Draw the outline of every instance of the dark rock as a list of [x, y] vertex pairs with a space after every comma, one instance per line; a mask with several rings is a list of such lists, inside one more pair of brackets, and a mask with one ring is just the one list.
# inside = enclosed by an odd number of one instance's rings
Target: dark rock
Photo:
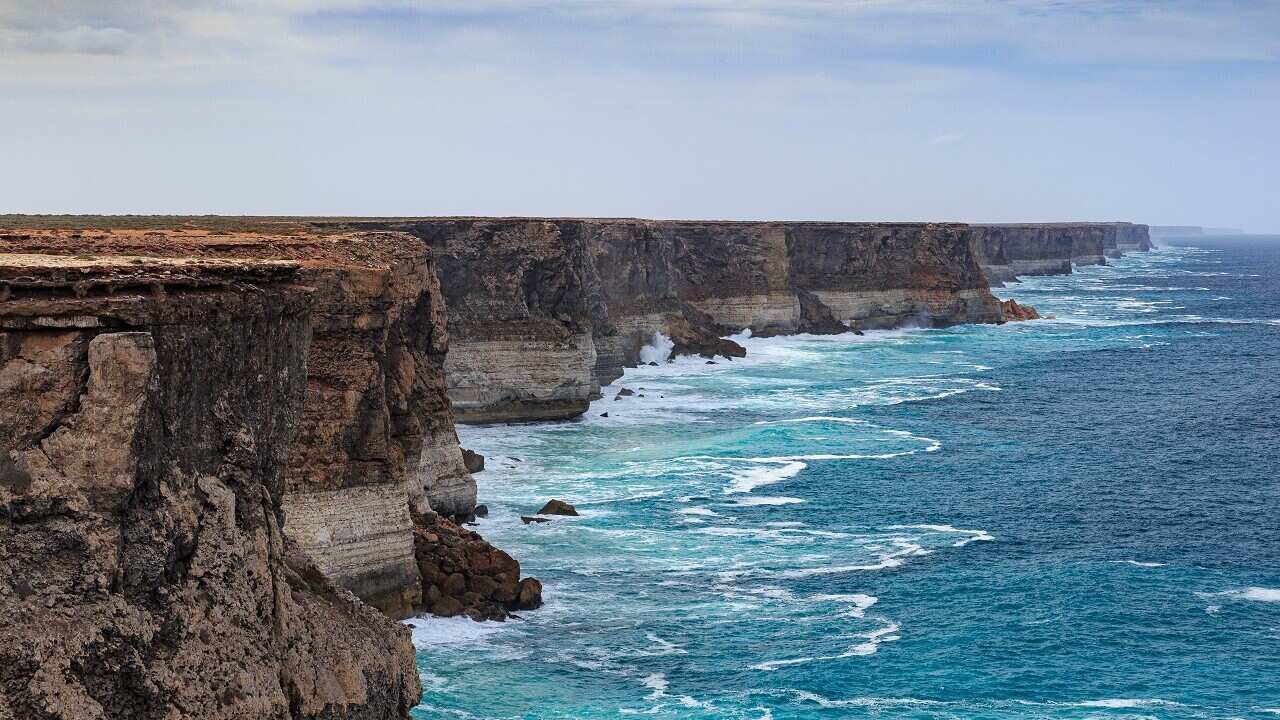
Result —
[[624, 387], [616, 394], [615, 399], [631, 396], [635, 394], [635, 391]]
[[[447, 616], [462, 615], [477, 621], [506, 619], [508, 611], [516, 609], [524, 593], [524, 599], [529, 600], [533, 591], [525, 591], [525, 587], [541, 588], [537, 581], [530, 578], [520, 579], [520, 564], [507, 553], [492, 546], [479, 535], [441, 517], [428, 528], [420, 525], [415, 531], [415, 555], [422, 577], [425, 608], [434, 614]], [[546, 522], [546, 518], [522, 518], [529, 522]], [[428, 542], [428, 537], [438, 538], [438, 542]]]
[[609, 413], [607, 412], [605, 412], [600, 414], [600, 417], [606, 418], [609, 417]]
[[430, 611], [435, 615], [445, 617], [452, 617], [463, 613], [463, 606], [461, 601], [454, 597], [444, 596], [430, 607]]
[[797, 297], [799, 301], [801, 314], [800, 329], [804, 332], [815, 334], [839, 334], [847, 332], [851, 329], [845, 324], [835, 319], [831, 308], [824, 304], [816, 294], [803, 290], [797, 290]]
[[525, 578], [520, 582], [518, 595], [516, 603], [516, 608], [522, 610], [534, 609], [539, 607], [543, 604], [542, 595], [542, 587], [541, 582], [533, 578]]
[[561, 500], [553, 499], [547, 502], [536, 514], [544, 515], [578, 516], [579, 514], [575, 508], [570, 504]]
[[656, 362], [655, 362], [652, 361], [647, 364], [650, 366], [656, 366], [660, 365]]
[[708, 360], [704, 363], [708, 365], [713, 365], [718, 364], [716, 361], [712, 360]]
[[544, 518], [532, 516], [521, 516], [521, 519], [524, 524], [539, 523], [543, 523], [550, 522], [550, 518]]
[[462, 452], [464, 464], [468, 473], [478, 473], [484, 470], [485, 464], [484, 456], [463, 447]]
[[461, 596], [466, 589], [466, 578], [460, 573], [455, 572], [446, 578], [443, 589], [444, 593], [451, 596]]
[[481, 518], [488, 516], [489, 512], [488, 505], [480, 504], [475, 507], [473, 512], [473, 516]]

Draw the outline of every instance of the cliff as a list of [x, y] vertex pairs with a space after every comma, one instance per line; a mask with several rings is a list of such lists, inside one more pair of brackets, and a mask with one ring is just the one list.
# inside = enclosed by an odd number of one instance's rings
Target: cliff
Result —
[[9, 400], [0, 412], [0, 533], [7, 554], [0, 568], [0, 663], [5, 692], [0, 717], [404, 717], [420, 695], [408, 633], [388, 619], [420, 610], [492, 619], [540, 604], [540, 584], [521, 577], [517, 561], [446, 519], [473, 509], [476, 487], [464, 465], [445, 392], [444, 360], [448, 344], [443, 298], [429, 246], [411, 236], [383, 233], [323, 233], [291, 221], [174, 221], [121, 219], [122, 229], [0, 231], [0, 386]]
[[981, 224], [972, 226], [974, 251], [984, 272], [993, 286], [1016, 281], [1021, 276], [1070, 274], [1074, 265], [1106, 264], [1106, 258], [1119, 258], [1126, 252], [1151, 250], [1148, 226], [1130, 223], [1023, 223], [1019, 224]]
[[287, 531], [284, 509], [291, 453], [303, 424], [313, 296], [301, 263], [284, 260], [228, 260], [89, 250], [82, 237], [8, 236], [0, 238], [0, 386], [7, 401], [0, 409], [0, 574], [0, 718], [404, 718], [421, 692], [406, 631], [325, 577]]
[[601, 388], [638, 360], [640, 350], [658, 331], [678, 340], [677, 352], [737, 354], [720, 336], [747, 329], [757, 334], [836, 332], [912, 324], [935, 326], [966, 322], [998, 322], [1003, 319], [975, 256], [967, 226], [957, 224], [729, 222], [661, 221], [625, 219], [442, 218], [339, 221], [324, 226], [337, 229], [403, 231], [431, 244], [439, 260], [452, 344], [444, 369], [456, 418], [466, 423], [568, 418], [582, 413]]

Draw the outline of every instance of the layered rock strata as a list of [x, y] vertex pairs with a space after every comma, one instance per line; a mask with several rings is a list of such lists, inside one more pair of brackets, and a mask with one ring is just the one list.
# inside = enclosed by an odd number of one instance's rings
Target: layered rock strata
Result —
[[219, 260], [116, 251], [106, 258], [65, 237], [73, 253], [56, 254], [59, 238], [0, 237], [0, 442], [0, 686], [0, 718], [402, 718], [419, 699], [419, 684], [406, 631], [328, 579], [284, 528], [289, 461], [305, 421], [312, 299], [301, 264], [284, 260]]
[[956, 224], [729, 222], [657, 221], [624, 219], [444, 218], [338, 222], [339, 227], [403, 231], [430, 242], [439, 260], [452, 342], [445, 369], [456, 418], [466, 423], [567, 418], [581, 414], [600, 389], [638, 361], [640, 350], [659, 333], [681, 340], [676, 351], [737, 355], [741, 349], [720, 337], [744, 329], [760, 335], [806, 332], [837, 332], [912, 324], [936, 326], [965, 322], [1000, 322], [1002, 317], [974, 254], [967, 226]]
[[1106, 264], [1106, 258], [1119, 258], [1126, 252], [1151, 250], [1148, 226], [1130, 223], [1023, 223], [1019, 224], [989, 224], [972, 226], [974, 249], [982, 268], [993, 287], [1015, 281], [1022, 276], [1071, 274], [1073, 266]]

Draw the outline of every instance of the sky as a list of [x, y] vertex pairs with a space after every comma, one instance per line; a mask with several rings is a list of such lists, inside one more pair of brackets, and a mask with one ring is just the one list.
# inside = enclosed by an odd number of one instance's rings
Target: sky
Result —
[[0, 212], [394, 215], [565, 215], [719, 219], [925, 220], [986, 221], [1113, 220], [1234, 227], [1280, 233], [1280, 0], [1237, 2], [837, 0], [397, 0], [0, 0]]

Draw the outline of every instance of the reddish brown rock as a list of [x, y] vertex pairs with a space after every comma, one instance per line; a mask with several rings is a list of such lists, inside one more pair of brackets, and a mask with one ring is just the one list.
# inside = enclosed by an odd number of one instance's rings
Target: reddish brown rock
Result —
[[1003, 317], [1006, 322], [1015, 321], [1021, 321], [1041, 319], [1042, 317], [1035, 308], [1027, 305], [1021, 305], [1012, 299], [1001, 301], [1000, 305]]
[[422, 597], [427, 600], [426, 608], [434, 614], [447, 616], [464, 615], [475, 620], [504, 620], [511, 610], [537, 608], [541, 603], [541, 584], [533, 578], [520, 579], [520, 564], [507, 553], [493, 546], [476, 533], [466, 529], [449, 519], [439, 517], [431, 520], [424, 519], [415, 532], [415, 552], [423, 584]]
[[546, 502], [538, 512], [539, 515], [579, 516], [579, 512], [570, 504], [564, 501], [557, 499], [553, 499]]

